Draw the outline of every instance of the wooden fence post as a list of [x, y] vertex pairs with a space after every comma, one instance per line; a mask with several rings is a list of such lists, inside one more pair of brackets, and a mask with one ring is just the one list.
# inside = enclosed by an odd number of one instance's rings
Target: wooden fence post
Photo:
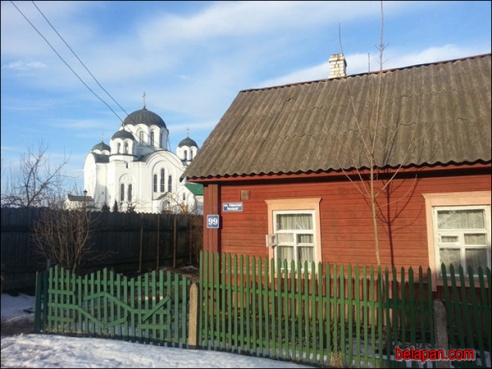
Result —
[[190, 287], [190, 298], [189, 313], [188, 336], [188, 348], [193, 349], [197, 348], [198, 320], [198, 290], [197, 283], [192, 283]]
[[159, 256], [160, 230], [160, 214], [158, 214], [157, 219], [157, 234], [156, 253], [156, 270], [160, 269], [159, 268]]
[[177, 244], [177, 227], [176, 214], [174, 214], [173, 225], [173, 268], [176, 268], [176, 262]]
[[141, 223], [140, 234], [139, 253], [139, 262], [138, 273], [141, 273], [142, 271], [142, 261], [143, 253], [142, 255], [143, 249], [143, 214], [141, 214]]
[[[436, 345], [438, 349], [443, 349], [448, 355], [448, 344], [447, 327], [447, 323], [446, 310], [442, 301], [436, 298], [433, 305], [434, 309], [434, 318], [436, 334]], [[437, 368], [450, 368], [450, 361], [438, 361], [436, 364]]]

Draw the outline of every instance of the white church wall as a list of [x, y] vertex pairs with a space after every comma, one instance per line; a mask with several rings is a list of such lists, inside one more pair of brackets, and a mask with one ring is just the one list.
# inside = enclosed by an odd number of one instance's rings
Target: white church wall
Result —
[[108, 179], [107, 175], [107, 171], [108, 167], [107, 164], [102, 163], [97, 165], [97, 172], [96, 187], [98, 192], [97, 197], [97, 202], [100, 208], [105, 204], [109, 206], [109, 202], [107, 190], [106, 185]]
[[[96, 145], [86, 159], [84, 166], [84, 185], [90, 197], [94, 198], [96, 208], [100, 208], [105, 204], [112, 208], [115, 201], [118, 205], [119, 211], [125, 211], [129, 205], [135, 206], [135, 212], [162, 212], [163, 204], [167, 203], [174, 206], [173, 212], [181, 205], [186, 209], [196, 208], [194, 195], [185, 186], [185, 182], [180, 182], [179, 179], [190, 160], [197, 155], [197, 147], [178, 147], [177, 155], [167, 150], [167, 144], [169, 132], [165, 125], [157, 125], [153, 124], [156, 120], [152, 112], [148, 113], [145, 108], [134, 113], [133, 117], [140, 117], [144, 120], [150, 114], [148, 122], [136, 122], [132, 124], [127, 122], [120, 126], [119, 131], [123, 129], [133, 135], [134, 139], [125, 138], [125, 133], [115, 134], [109, 143], [110, 151], [101, 149], [106, 144]], [[109, 154], [108, 162], [96, 162], [96, 158], [92, 153], [100, 155], [105, 153]], [[157, 191], [154, 191], [153, 174], [157, 174]], [[161, 189], [161, 170], [164, 170], [164, 187]], [[128, 190], [131, 184], [132, 194], [130, 201], [128, 197]], [[121, 198], [121, 184], [124, 188], [124, 199]], [[154, 136], [153, 146], [151, 144], [150, 135]], [[183, 157], [183, 149], [188, 154]], [[173, 179], [169, 184], [169, 175]]]

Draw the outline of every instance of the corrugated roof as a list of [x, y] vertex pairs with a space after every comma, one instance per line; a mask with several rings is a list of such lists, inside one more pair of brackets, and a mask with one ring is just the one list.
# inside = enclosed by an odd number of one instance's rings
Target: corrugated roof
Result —
[[366, 143], [370, 144], [373, 130], [369, 127], [377, 123], [374, 154], [379, 167], [390, 167], [433, 164], [489, 162], [491, 158], [491, 55], [487, 54], [468, 58], [351, 76], [282, 86], [241, 91], [204, 143], [200, 152], [184, 173], [182, 177], [199, 178], [256, 174], [312, 172], [369, 167], [369, 162], [364, 152]]

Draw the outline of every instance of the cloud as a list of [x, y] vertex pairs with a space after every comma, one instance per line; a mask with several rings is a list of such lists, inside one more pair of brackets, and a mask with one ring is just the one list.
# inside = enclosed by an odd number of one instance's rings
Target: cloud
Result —
[[304, 82], [317, 80], [324, 79], [328, 78], [329, 72], [329, 61], [318, 65], [295, 71], [286, 75], [276, 78], [262, 81], [258, 87], [266, 87], [277, 86], [300, 82]]
[[[71, 120], [67, 119], [62, 119], [64, 120], [51, 121], [50, 124], [52, 127], [65, 129], [70, 130], [101, 130], [106, 128], [107, 123], [100, 120], [75, 119]], [[115, 123], [115, 131], [119, 128]]]
[[216, 2], [212, 6], [206, 7], [189, 16], [181, 16], [165, 14], [156, 14], [154, 18], [145, 22], [138, 32], [140, 39], [149, 49], [156, 49], [166, 47], [171, 43], [194, 42], [204, 42], [219, 38], [223, 41], [234, 39], [238, 37], [264, 36], [280, 31], [288, 26], [290, 31], [303, 28], [308, 24], [312, 26], [324, 26], [376, 13], [380, 10], [373, 2], [337, 2], [283, 1], [241, 2], [228, 2]]
[[2, 69], [14, 70], [21, 71], [27, 71], [33, 69], [42, 69], [47, 67], [45, 63], [35, 61], [21, 60], [17, 60], [19, 61], [12, 62], [2, 65]]
[[446, 44], [446, 45], [431, 47], [420, 51], [401, 53], [397, 50], [388, 54], [387, 63], [384, 69], [422, 64], [443, 61], [460, 58], [477, 55], [483, 53], [483, 48], [475, 47], [461, 47], [451, 44]]
[[[383, 70], [436, 62], [472, 56], [483, 53], [483, 49], [470, 47], [465, 48], [450, 44], [432, 47], [416, 52], [398, 49], [383, 53]], [[317, 65], [295, 71], [277, 78], [262, 81], [258, 86], [259, 88], [277, 86], [300, 82], [305, 82], [329, 78], [329, 62]], [[370, 56], [370, 62], [367, 54], [346, 54], [347, 68], [347, 75], [365, 73], [369, 71], [373, 72], [379, 70], [379, 56], [374, 54]]]

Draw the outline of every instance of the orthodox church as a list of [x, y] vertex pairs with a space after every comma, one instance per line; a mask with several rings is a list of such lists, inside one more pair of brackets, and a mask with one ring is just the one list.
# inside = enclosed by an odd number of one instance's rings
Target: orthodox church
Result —
[[155, 113], [147, 109], [144, 102], [144, 108], [131, 113], [124, 119], [118, 131], [113, 134], [108, 145], [102, 141], [92, 147], [84, 162], [84, 197], [68, 195], [68, 202], [82, 202], [95, 210], [100, 210], [106, 207], [123, 212], [131, 210], [136, 212], [153, 213], [169, 212], [174, 213], [190, 212], [201, 213], [203, 208], [203, 199], [193, 186], [187, 185], [180, 178], [185, 169], [191, 162], [198, 152], [198, 147], [195, 141], [187, 137], [180, 142], [175, 153], [168, 150], [168, 138], [169, 132], [163, 119]]

